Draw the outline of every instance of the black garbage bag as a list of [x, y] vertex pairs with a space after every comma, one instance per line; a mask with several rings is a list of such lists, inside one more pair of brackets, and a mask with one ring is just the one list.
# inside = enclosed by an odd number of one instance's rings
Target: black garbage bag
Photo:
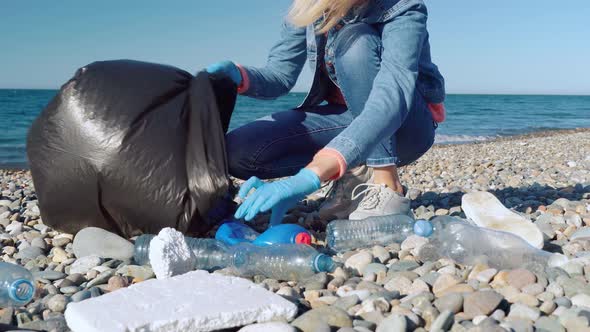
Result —
[[28, 136], [27, 153], [43, 222], [57, 230], [74, 233], [87, 226], [100, 227], [127, 237], [143, 233], [155, 233], [165, 227], [173, 227], [183, 232], [197, 233], [207, 229], [207, 212], [227, 193], [230, 182], [227, 172], [227, 163], [224, 138], [236, 100], [236, 86], [229, 79], [210, 76], [203, 71], [195, 76], [170, 66], [127, 60], [94, 62], [78, 70], [74, 77], [62, 86], [61, 90], [33, 123]]

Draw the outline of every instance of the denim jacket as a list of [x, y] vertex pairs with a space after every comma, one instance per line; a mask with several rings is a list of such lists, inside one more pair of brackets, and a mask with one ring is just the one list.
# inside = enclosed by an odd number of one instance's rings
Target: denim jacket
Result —
[[[386, 130], [397, 130], [401, 123], [395, 128], [390, 127], [391, 122], [398, 122], [405, 117], [416, 93], [421, 93], [428, 103], [442, 103], [445, 98], [444, 79], [431, 59], [429, 37], [426, 26], [427, 10], [423, 0], [369, 0], [362, 10], [348, 15], [343, 19], [343, 23], [365, 22], [376, 28], [381, 34], [383, 48], [381, 68], [375, 79], [371, 93], [364, 108], [379, 108], [386, 118], [379, 122], [385, 128], [375, 128], [379, 132]], [[321, 66], [325, 59], [337, 57], [331, 45], [337, 33], [333, 28], [327, 36], [315, 34], [315, 25], [299, 28], [284, 21], [280, 40], [271, 49], [266, 66], [261, 68], [247, 67], [240, 67], [244, 78], [244, 87], [241, 94], [260, 99], [272, 99], [288, 93], [294, 86], [307, 59], [314, 74], [312, 86], [300, 108], [320, 104], [325, 98], [326, 88], [320, 79]], [[342, 144], [336, 144], [348, 165], [360, 162], [362, 152], [352, 144], [346, 144], [351, 148], [342, 150]]]

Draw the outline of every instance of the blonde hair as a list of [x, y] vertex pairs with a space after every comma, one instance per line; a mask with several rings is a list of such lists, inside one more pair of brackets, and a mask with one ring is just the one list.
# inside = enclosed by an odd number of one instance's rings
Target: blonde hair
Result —
[[302, 27], [310, 25], [314, 23], [319, 19], [323, 17], [324, 19], [317, 29], [317, 33], [325, 33], [337, 24], [350, 10], [353, 6], [365, 1], [361, 0], [294, 0], [288, 16], [291, 22], [298, 27]]

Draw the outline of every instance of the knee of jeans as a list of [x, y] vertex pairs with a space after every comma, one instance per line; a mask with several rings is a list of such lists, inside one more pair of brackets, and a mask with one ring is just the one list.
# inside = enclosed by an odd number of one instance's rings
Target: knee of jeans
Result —
[[380, 59], [382, 47], [381, 37], [378, 31], [370, 25], [365, 23], [356, 23], [345, 25], [338, 33], [334, 42], [334, 53], [336, 58], [336, 62], [347, 69], [351, 69], [363, 63], [370, 63], [369, 59]]
[[241, 137], [230, 132], [226, 136], [226, 149], [228, 165], [228, 171], [230, 175], [239, 179], [246, 180], [253, 174], [253, 168], [251, 164], [250, 156], [254, 155], [251, 144], [246, 144], [247, 140], [245, 140]]

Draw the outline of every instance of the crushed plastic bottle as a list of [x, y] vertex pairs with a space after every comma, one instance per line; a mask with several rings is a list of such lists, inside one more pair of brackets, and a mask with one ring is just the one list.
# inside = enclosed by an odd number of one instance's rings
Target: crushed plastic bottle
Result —
[[379, 245], [385, 246], [394, 243], [400, 243], [412, 234], [416, 234], [420, 235], [426, 232], [432, 232], [433, 225], [423, 220], [416, 221], [403, 213], [398, 215], [389, 215], [385, 216], [371, 217], [361, 220], [336, 220], [329, 223], [326, 230], [326, 241], [329, 248], [338, 252]]
[[226, 244], [231, 245], [244, 242], [249, 242], [259, 246], [264, 246], [276, 244], [286, 244], [290, 243], [301, 244], [311, 244], [311, 236], [305, 228], [295, 224], [282, 224], [269, 227], [266, 231], [261, 234], [241, 222], [229, 221], [221, 225], [216, 233], [215, 238], [220, 241]]
[[23, 306], [32, 300], [35, 293], [35, 287], [33, 282], [34, 278], [30, 271], [21, 266], [4, 262], [0, 262], [0, 307], [4, 308], [9, 307], [18, 307]]
[[[223, 268], [229, 268], [237, 274], [245, 277], [257, 275], [261, 275], [278, 280], [303, 280], [319, 272], [330, 272], [335, 269], [335, 265], [331, 257], [320, 253], [310, 246], [303, 244], [277, 244], [270, 246], [259, 246], [246, 242], [230, 246], [224, 244], [214, 239], [203, 239], [184, 237], [195, 258], [194, 270], [198, 269], [211, 271]], [[134, 259], [137, 264], [144, 265], [149, 264], [149, 244], [154, 235], [143, 235], [136, 238], [135, 246]]]
[[457, 263], [465, 265], [473, 265], [481, 263], [497, 269], [507, 269], [524, 268], [539, 274], [543, 274], [547, 267], [554, 267], [559, 266], [568, 260], [565, 256], [548, 252], [535, 248], [520, 237], [511, 233], [474, 226], [460, 219], [446, 216], [433, 219], [432, 224], [439, 225], [439, 229], [435, 229], [431, 234], [425, 234], [429, 239], [429, 244], [420, 251], [419, 258], [424, 261], [433, 261], [443, 257], [451, 258]]

